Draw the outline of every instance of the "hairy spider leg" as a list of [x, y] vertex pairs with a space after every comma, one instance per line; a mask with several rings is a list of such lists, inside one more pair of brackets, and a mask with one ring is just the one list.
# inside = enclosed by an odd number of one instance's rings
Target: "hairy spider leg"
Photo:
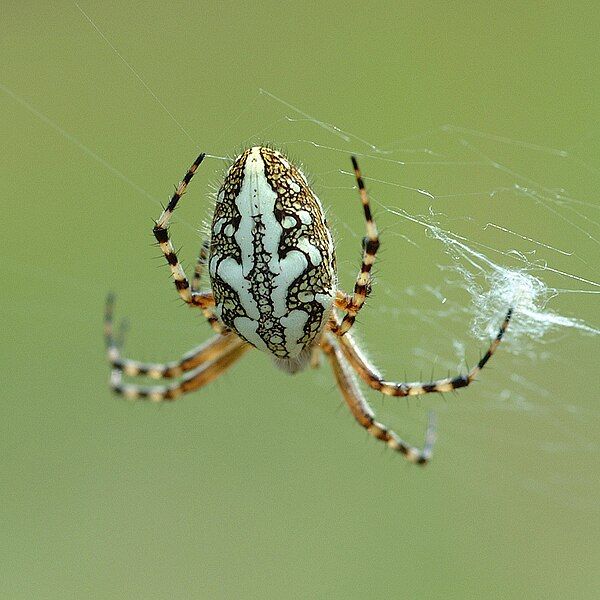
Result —
[[[208, 250], [210, 246], [208, 239], [205, 239], [202, 244], [200, 249], [194, 271], [194, 275], [191, 284], [191, 289], [192, 295], [200, 293], [200, 285], [202, 277], [208, 258]], [[211, 328], [216, 332], [221, 334], [231, 331], [221, 323], [212, 309], [205, 306], [202, 310], [203, 314]]]
[[107, 356], [112, 369], [120, 371], [129, 376], [146, 376], [154, 379], [171, 378], [179, 377], [184, 373], [215, 359], [239, 343], [238, 337], [230, 334], [215, 336], [186, 353], [178, 360], [165, 363], [148, 363], [121, 357], [121, 351], [122, 339], [119, 343], [114, 336], [113, 318], [115, 299], [113, 294], [109, 294], [106, 302], [104, 322], [104, 328]]
[[168, 225], [171, 217], [180, 199], [186, 191], [188, 185], [205, 156], [205, 153], [201, 153], [188, 170], [176, 189], [168, 204], [153, 227], [153, 233], [163, 254], [171, 270], [175, 285], [179, 295], [183, 301], [190, 305], [198, 306], [202, 308], [209, 308], [214, 305], [213, 293], [192, 293], [189, 282], [175, 252], [168, 234]]
[[495, 352], [501, 341], [509, 325], [513, 310], [510, 308], [495, 337], [484, 356], [480, 360], [468, 373], [449, 378], [445, 378], [428, 382], [398, 382], [386, 381], [374, 366], [369, 363], [356, 342], [350, 335], [341, 339], [341, 348], [344, 355], [364, 382], [372, 388], [388, 396], [410, 396], [431, 393], [440, 393], [447, 392], [470, 385]]
[[352, 296], [338, 290], [335, 302], [336, 307], [345, 312], [342, 323], [333, 330], [337, 335], [342, 336], [350, 330], [370, 291], [371, 283], [371, 271], [380, 244], [377, 227], [373, 218], [368, 196], [356, 158], [352, 156], [351, 158], [366, 223], [366, 236], [363, 240], [363, 254], [362, 263], [354, 287]]
[[181, 395], [203, 387], [220, 376], [238, 360], [251, 347], [239, 338], [235, 337], [235, 342], [211, 362], [204, 363], [184, 374], [179, 382], [167, 385], [161, 385], [145, 386], [133, 384], [124, 384], [122, 378], [123, 372], [114, 368], [111, 373], [110, 384], [112, 391], [132, 400], [143, 399], [154, 402], [171, 401], [176, 399]]
[[349, 408], [358, 423], [371, 435], [377, 439], [384, 442], [387, 446], [400, 453], [409, 461], [415, 464], [424, 465], [430, 460], [435, 440], [435, 425], [432, 413], [430, 417], [423, 448], [419, 449], [405, 442], [393, 431], [389, 429], [384, 425], [375, 420], [375, 415], [359, 388], [349, 363], [340, 349], [337, 339], [330, 335], [322, 344], [322, 348], [330, 361], [336, 381]]

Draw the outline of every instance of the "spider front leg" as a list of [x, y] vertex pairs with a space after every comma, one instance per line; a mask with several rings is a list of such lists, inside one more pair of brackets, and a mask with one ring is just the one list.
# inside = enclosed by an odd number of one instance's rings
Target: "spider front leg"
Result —
[[354, 323], [356, 316], [362, 307], [370, 290], [371, 282], [371, 270], [376, 258], [376, 254], [380, 244], [376, 225], [373, 219], [368, 196], [356, 159], [353, 155], [351, 158], [366, 222], [366, 236], [363, 241], [363, 257], [361, 267], [356, 280], [352, 296], [338, 290], [335, 306], [346, 313], [340, 325], [333, 330], [337, 335], [342, 336], [350, 330]]
[[468, 373], [428, 382], [398, 382], [386, 381], [374, 366], [370, 364], [351, 335], [340, 338], [341, 349], [346, 358], [364, 382], [372, 388], [388, 396], [410, 396], [431, 393], [440, 393], [447, 392], [470, 385], [495, 352], [501, 341], [509, 325], [513, 310], [511, 307], [507, 313], [503, 322], [500, 327], [498, 332], [485, 354], [475, 366]]
[[147, 363], [121, 357], [122, 339], [117, 341], [114, 335], [113, 319], [115, 299], [111, 293], [107, 298], [104, 319], [104, 333], [108, 360], [113, 370], [121, 371], [128, 376], [138, 376], [143, 375], [154, 379], [175, 378], [201, 365], [212, 361], [238, 344], [237, 336], [227, 333], [212, 338], [203, 344], [186, 353], [180, 360], [164, 363]]
[[435, 440], [435, 426], [432, 414], [430, 418], [423, 448], [419, 449], [405, 442], [393, 431], [375, 420], [375, 415], [360, 390], [350, 367], [338, 345], [337, 340], [332, 336], [328, 336], [328, 339], [324, 339], [321, 346], [329, 359], [338, 385], [356, 421], [374, 437], [386, 443], [388, 447], [404, 455], [407, 460], [415, 464], [424, 465], [431, 459], [433, 447]]
[[171, 217], [181, 197], [185, 192], [188, 185], [205, 156], [202, 152], [189, 169], [157, 221], [153, 229], [153, 233], [167, 261], [174, 279], [175, 286], [181, 299], [188, 304], [198, 306], [203, 309], [214, 306], [214, 300], [211, 293], [203, 294], [199, 292], [193, 293], [182, 266], [179, 262], [168, 234], [168, 225]]

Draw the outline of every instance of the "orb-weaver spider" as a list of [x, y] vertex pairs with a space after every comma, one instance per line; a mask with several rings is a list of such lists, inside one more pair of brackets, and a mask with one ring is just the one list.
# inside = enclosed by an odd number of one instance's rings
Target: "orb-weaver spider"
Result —
[[[175, 362], [160, 364], [143, 363], [121, 357], [120, 346], [113, 334], [112, 320], [114, 299], [108, 296], [105, 319], [105, 335], [109, 361], [112, 367], [111, 389], [129, 399], [144, 398], [154, 402], [169, 401], [205, 385], [219, 376], [252, 347], [268, 352], [277, 366], [292, 374], [317, 361], [322, 351], [331, 364], [336, 381], [355, 419], [372, 435], [417, 464], [426, 464], [431, 456], [435, 433], [431, 419], [422, 450], [407, 444], [396, 433], [379, 423], [357, 384], [354, 372], [370, 387], [388, 396], [407, 396], [450, 391], [470, 384], [495, 351], [508, 327], [513, 309], [508, 311], [495, 339], [477, 365], [466, 374], [428, 382], [389, 382], [368, 362], [351, 333], [352, 326], [367, 297], [371, 283], [371, 271], [379, 245], [378, 232], [372, 216], [368, 197], [356, 159], [352, 161], [366, 223], [362, 263], [351, 295], [338, 289], [334, 243], [320, 202], [309, 186], [302, 172], [277, 151], [266, 147], [257, 146], [245, 150], [232, 164], [218, 193], [209, 241], [202, 245], [191, 285], [176, 255], [167, 231], [169, 221], [180, 199], [205, 156], [201, 154], [187, 172], [154, 227], [153, 232], [171, 270], [179, 296], [186, 304], [200, 309], [216, 333], [212, 339], [191, 351]], [[123, 374], [130, 376], [144, 375], [156, 379], [178, 378], [173, 384], [146, 386], [122, 383]], [[212, 291], [200, 292], [200, 282], [207, 265]]]

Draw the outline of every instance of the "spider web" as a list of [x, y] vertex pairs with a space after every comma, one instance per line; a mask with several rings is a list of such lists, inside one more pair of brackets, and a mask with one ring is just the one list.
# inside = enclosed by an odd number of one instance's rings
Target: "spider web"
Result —
[[[502, 391], [478, 388], [481, 398], [488, 401], [487, 407], [535, 414], [566, 435], [557, 441], [543, 441], [546, 452], [597, 452], [597, 443], [582, 434], [581, 424], [594, 415], [574, 398], [556, 399], [553, 393], [554, 382], [542, 383], [527, 373], [541, 362], [559, 365], [563, 371], [577, 372], [577, 357], [561, 354], [561, 341], [576, 335], [587, 348], [600, 332], [597, 303], [600, 286], [597, 269], [600, 240], [599, 205], [594, 194], [600, 171], [585, 159], [588, 139], [582, 136], [569, 148], [553, 148], [511, 137], [444, 124], [411, 137], [378, 143], [317, 116], [269, 90], [259, 89], [248, 101], [247, 109], [236, 115], [224, 115], [221, 138], [212, 141], [206, 165], [217, 189], [225, 161], [232, 159], [243, 146], [271, 142], [286, 151], [295, 162], [302, 162], [327, 208], [344, 251], [339, 253], [342, 288], [351, 287], [358, 266], [360, 242], [364, 234], [349, 157], [356, 154], [366, 177], [372, 203], [385, 246], [378, 261], [383, 268], [376, 273], [375, 298], [368, 304], [367, 315], [395, 324], [394, 336], [401, 327], [426, 328], [439, 332], [448, 349], [414, 346], [408, 370], [433, 365], [453, 372], [461, 368], [472, 347], [485, 347], [494, 336], [508, 307], [514, 307], [514, 316], [501, 350], [526, 360], [525, 364], [515, 360], [509, 383]], [[149, 202], [158, 205], [160, 201], [126, 173], [124, 166], [111, 163], [2, 83], [1, 90]], [[81, 8], [90, 23], [170, 120], [183, 139], [203, 149], [207, 146], [174, 116], [174, 107], [167, 107]], [[550, 479], [523, 483], [543, 493], [553, 492], [560, 502], [588, 507], [585, 489], [577, 493]], [[435, 265], [439, 278], [423, 278], [401, 276], [405, 252], [415, 261]], [[182, 211], [177, 222], [197, 232], [197, 221]], [[347, 207], [353, 199], [357, 215], [349, 219]], [[459, 323], [464, 333], [458, 340], [453, 327]], [[408, 267], [414, 271], [417, 263], [408, 261]], [[572, 298], [582, 298], [586, 301], [573, 304]]]
[[[562, 329], [572, 329], [592, 336], [600, 333], [597, 323], [560, 312], [552, 307], [552, 301], [566, 294], [600, 295], [600, 283], [593, 278], [597, 268], [593, 260], [583, 258], [597, 255], [600, 239], [597, 235], [599, 204], [575, 197], [562, 187], [546, 186], [508, 166], [482, 149], [485, 143], [499, 153], [499, 144], [535, 153], [542, 153], [559, 162], [581, 162], [569, 152], [449, 125], [382, 147], [309, 115], [266, 90], [259, 93], [287, 109], [282, 119], [278, 120], [275, 127], [281, 132], [286, 124], [292, 131], [302, 121], [313, 124], [338, 143], [334, 146], [314, 139], [287, 140], [282, 144], [287, 147], [312, 146], [319, 150], [321, 164], [333, 165], [345, 162], [340, 154], [356, 154], [373, 172], [373, 161], [379, 161], [383, 177], [369, 177], [370, 184], [378, 187], [377, 195], [371, 193], [371, 199], [378, 208], [397, 218], [390, 230], [405, 229], [400, 235], [410, 244], [424, 244], [423, 236], [439, 243], [450, 260], [437, 266], [446, 273], [446, 285], [457, 286], [468, 292], [472, 303], [469, 312], [472, 318], [471, 330], [474, 337], [484, 342], [495, 336], [498, 321], [509, 306], [514, 307], [516, 315], [507, 344], [515, 354], [535, 346]], [[589, 247], [577, 252], [510, 228], [510, 211], [515, 204], [527, 204], [533, 219], [544, 219], [549, 216], [581, 238], [575, 245], [581, 249], [583, 239]], [[451, 214], [452, 204], [459, 199], [503, 206], [502, 222], [490, 221], [484, 209], [481, 216], [471, 213], [462, 217]], [[345, 185], [320, 185], [325, 189], [347, 189], [349, 194], [353, 184], [352, 170], [340, 169], [338, 173], [319, 172], [319, 181], [338, 175], [346, 178]], [[409, 194], [419, 195], [419, 212], [412, 212], [388, 199]], [[470, 179], [481, 179], [481, 170], [489, 171], [486, 188], [469, 189]], [[438, 297], [444, 305], [448, 301], [442, 289], [424, 285], [423, 291]], [[249, 143], [259, 142], [269, 132], [270, 127], [247, 139]], [[446, 193], [438, 193], [431, 181], [445, 181]], [[457, 190], [470, 190], [447, 193], [449, 178], [457, 182]], [[415, 289], [405, 288], [404, 293], [415, 295]], [[360, 237], [362, 233], [351, 230], [350, 235]], [[446, 318], [448, 309], [437, 315]], [[398, 293], [388, 287], [385, 293]]]
[[[372, 298], [358, 332], [366, 337], [368, 349], [392, 377], [401, 377], [394, 354], [405, 331], [427, 330], [423, 343], [401, 349], [409, 380], [431, 377], [458, 372], [474, 362], [473, 349], [487, 348], [509, 306], [515, 313], [500, 350], [516, 357], [492, 385], [477, 387], [478, 406], [470, 408], [483, 420], [481, 425], [442, 422], [443, 436], [451, 436], [474, 453], [489, 434], [485, 420], [490, 410], [510, 413], [526, 423], [522, 434], [531, 438], [524, 442], [509, 431], [505, 442], [527, 454], [538, 450], [551, 462], [534, 477], [516, 474], [514, 486], [579, 511], [593, 508], [592, 483], [572, 473], [569, 458], [598, 451], [591, 423], [597, 423], [597, 411], [575, 394], [565, 378], [585, 379], [581, 364], [587, 352], [592, 352], [600, 327], [598, 320], [599, 205], [593, 189], [600, 173], [579, 157], [586, 154], [584, 138], [570, 148], [551, 148], [513, 138], [446, 125], [382, 146], [312, 115], [269, 91], [259, 89], [256, 106], [273, 120], [244, 139], [244, 146], [275, 139], [294, 158], [304, 160], [318, 193], [330, 208], [330, 219], [342, 244], [340, 274], [343, 289], [353, 283], [359, 258], [351, 249], [359, 248], [365, 227], [360, 219], [349, 220], [349, 202], [355, 199], [356, 190], [348, 155], [356, 154], [363, 169], [383, 241]], [[413, 431], [423, 430], [426, 410], [409, 412], [408, 420], [416, 421]], [[399, 417], [375, 398], [376, 407], [392, 425]], [[452, 409], [432, 401], [418, 399], [440, 413]], [[374, 340], [368, 326], [385, 321]], [[537, 374], [541, 367], [557, 375], [553, 381]], [[563, 344], [576, 346], [575, 354], [564, 355]], [[428, 277], [410, 276], [421, 264]], [[431, 348], [432, 333], [441, 343]], [[567, 461], [558, 467], [558, 457]]]

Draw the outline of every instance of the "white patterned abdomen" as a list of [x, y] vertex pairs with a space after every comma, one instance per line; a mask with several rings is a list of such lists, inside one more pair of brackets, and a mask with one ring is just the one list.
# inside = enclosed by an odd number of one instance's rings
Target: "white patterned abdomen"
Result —
[[278, 152], [264, 147], [253, 147], [242, 154], [231, 167], [219, 193], [213, 221], [209, 268], [217, 314], [222, 321], [250, 343], [284, 361], [298, 359], [314, 342], [327, 320], [335, 292], [335, 259], [333, 245], [320, 202], [309, 188], [303, 175]]

